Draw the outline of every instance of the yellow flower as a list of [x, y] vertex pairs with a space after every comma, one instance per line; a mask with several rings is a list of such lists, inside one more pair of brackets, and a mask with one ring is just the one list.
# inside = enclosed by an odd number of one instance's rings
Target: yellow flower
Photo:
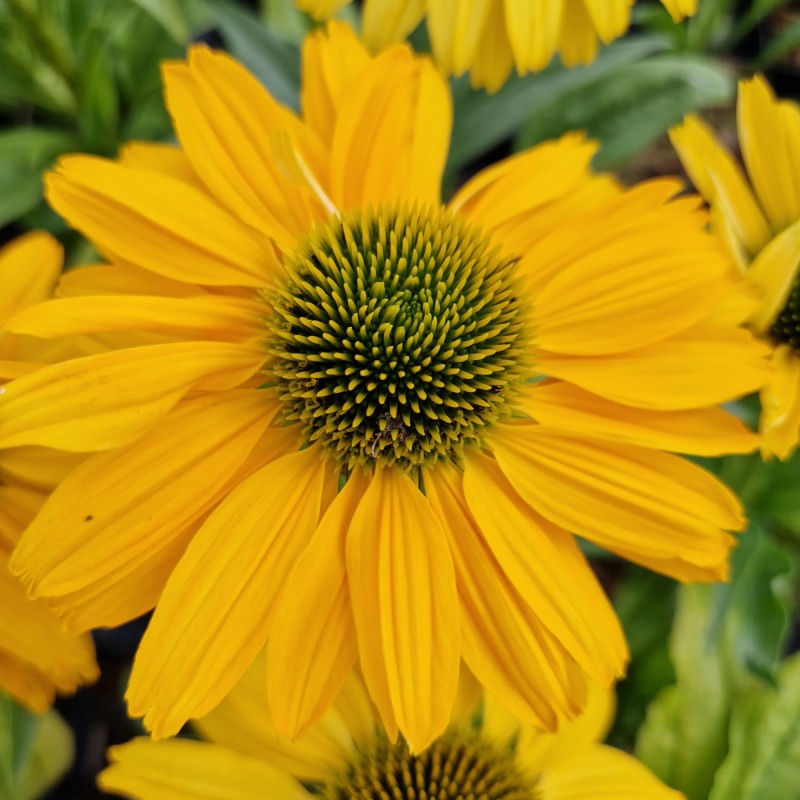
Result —
[[797, 274], [800, 269], [800, 107], [790, 101], [778, 101], [762, 76], [740, 82], [737, 119], [740, 145], [750, 184], [736, 161], [701, 120], [693, 115], [671, 131], [671, 139], [692, 181], [710, 204], [712, 225], [741, 271], [753, 285], [758, 301], [749, 318], [749, 324], [773, 349], [774, 378], [762, 390], [760, 427], [763, 438], [762, 453], [786, 459], [794, 452], [800, 436], [800, 285]]
[[[503, 85], [514, 68], [519, 75], [545, 68], [557, 52], [565, 65], [570, 67], [591, 62], [596, 57], [599, 41], [607, 44], [627, 32], [635, 0], [364, 0], [363, 29], [365, 39], [372, 52], [377, 52], [407, 37], [425, 18], [434, 54], [441, 68], [448, 74], [460, 76], [469, 70], [473, 86], [495, 91]], [[298, 7], [320, 19], [326, 19], [348, 4], [351, 0], [297, 0]], [[661, 0], [675, 21], [679, 21], [695, 13], [698, 0]]]
[[71, 271], [62, 282], [61, 298], [14, 317], [11, 330], [45, 338], [89, 333], [125, 337], [120, 348], [40, 370], [11, 384], [0, 398], [0, 446], [41, 445], [94, 454], [62, 483], [22, 539], [14, 569], [77, 630], [117, 624], [157, 607], [133, 668], [128, 705], [160, 737], [218, 704], [269, 637], [272, 709], [282, 733], [294, 735], [322, 715], [357, 657], [388, 731], [403, 732], [415, 750], [429, 744], [448, 724], [461, 655], [485, 686], [530, 722], [552, 729], [583, 707], [587, 676], [606, 686], [625, 669], [626, 649], [618, 621], [569, 531], [682, 580], [724, 578], [732, 536], [743, 524], [742, 508], [725, 487], [697, 466], [661, 450], [703, 454], [752, 451], [757, 437], [715, 405], [757, 388], [768, 378], [763, 347], [735, 323], [749, 307], [730, 303], [736, 282], [695, 198], [671, 199], [682, 187], [671, 179], [627, 190], [588, 169], [595, 147], [576, 134], [508, 159], [475, 177], [444, 207], [439, 190], [450, 130], [450, 96], [433, 66], [401, 44], [371, 60], [348, 27], [335, 25], [304, 44], [303, 118], [282, 109], [234, 59], [198, 45], [185, 62], [165, 66], [166, 95], [181, 148], [135, 144], [118, 163], [92, 157], [68, 156], [47, 180], [50, 203], [117, 264]]
[[288, 800], [307, 800], [319, 796], [333, 800], [367, 800], [371, 798], [461, 800], [474, 796], [491, 800], [622, 800], [685, 800], [684, 796], [660, 783], [641, 763], [622, 751], [598, 743], [606, 731], [613, 706], [611, 693], [593, 690], [585, 715], [551, 735], [520, 723], [488, 696], [465, 691], [446, 732], [421, 754], [412, 754], [404, 742], [391, 743], [380, 727], [362, 683], [351, 675], [327, 715], [294, 744], [278, 737], [263, 698], [263, 674], [252, 670], [214, 712], [196, 724], [208, 742], [175, 739], [158, 742], [141, 738], [109, 750], [112, 763], [97, 779], [102, 789], [136, 800], [173, 800], [178, 797], [196, 800], [261, 800], [266, 797]]
[[[65, 632], [44, 601], [28, 599], [22, 583], [8, 570], [11, 553], [22, 532], [44, 502], [49, 488], [62, 477], [58, 454], [52, 460], [37, 448], [16, 448], [12, 450], [0, 450], [0, 632], [0, 689], [35, 712], [43, 712], [52, 702], [56, 693], [71, 693], [80, 685], [97, 677], [93, 646], [88, 635], [76, 636]], [[62, 256], [60, 245], [46, 233], [36, 232], [20, 237], [0, 250], [0, 328], [7, 318], [50, 297], [61, 270]], [[55, 349], [51, 343], [22, 336], [2, 334], [0, 338], [0, 384], [38, 368], [38, 361], [50, 361]]]

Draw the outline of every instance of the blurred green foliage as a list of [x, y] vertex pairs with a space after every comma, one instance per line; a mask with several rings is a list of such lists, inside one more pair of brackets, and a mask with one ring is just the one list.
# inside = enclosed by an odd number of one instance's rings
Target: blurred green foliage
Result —
[[0, 693], [0, 800], [32, 800], [41, 796], [59, 780], [69, 767], [74, 757], [74, 747], [71, 732], [54, 710], [40, 715], [32, 714]]

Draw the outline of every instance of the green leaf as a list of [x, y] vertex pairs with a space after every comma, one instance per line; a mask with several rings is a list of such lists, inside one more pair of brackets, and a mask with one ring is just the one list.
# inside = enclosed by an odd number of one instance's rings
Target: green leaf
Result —
[[266, 28], [260, 18], [225, 0], [204, 0], [210, 16], [218, 26], [231, 53], [254, 73], [277, 100], [294, 109], [299, 109], [300, 65], [300, 53], [297, 47], [285, 41]]
[[793, 562], [787, 553], [755, 525], [751, 525], [750, 529], [740, 537], [740, 544], [732, 556], [733, 577], [730, 583], [715, 587], [715, 599], [721, 595], [726, 600], [727, 612], [712, 620], [709, 643], [713, 642], [714, 629], [721, 629], [722, 645], [727, 653], [734, 679], [742, 686], [750, 675], [756, 675], [768, 682], [774, 682], [775, 671], [784, 647], [785, 639], [791, 622]]
[[631, 158], [681, 120], [685, 114], [703, 107], [725, 103], [732, 97], [735, 86], [733, 77], [726, 68], [710, 60], [695, 56], [674, 53], [654, 56], [639, 62], [636, 66], [616, 69], [555, 99], [529, 120], [519, 139], [520, 146], [527, 147], [573, 129], [584, 130], [603, 144], [595, 160], [597, 169], [610, 168]]
[[187, 20], [179, 0], [127, 0], [139, 7], [155, 19], [171, 37], [174, 41], [180, 44], [185, 44], [189, 38], [189, 29]]
[[781, 30], [776, 35], [759, 54], [756, 60], [756, 68], [763, 71], [786, 55], [791, 53], [797, 49], [800, 44], [800, 21], [794, 21]]
[[83, 139], [82, 146], [89, 151], [109, 155], [115, 155], [120, 115], [119, 100], [110, 48], [106, 33], [101, 27], [91, 30], [82, 49], [79, 94], [79, 118]]
[[74, 746], [71, 732], [62, 719], [52, 710], [40, 715], [33, 714], [4, 695], [0, 694], [0, 800], [33, 800], [40, 797], [59, 780], [69, 767], [74, 757]]
[[630, 663], [625, 679], [617, 685], [617, 711], [609, 742], [624, 749], [630, 747], [644, 718], [646, 708], [661, 689], [675, 681], [675, 674], [669, 657], [668, 640], [675, 611], [677, 586], [674, 581], [641, 568], [629, 566], [623, 580], [614, 594], [614, 605], [625, 632], [630, 652]]
[[32, 753], [41, 718], [25, 709], [4, 695], [0, 693], [0, 800], [16, 800], [20, 777]]
[[670, 652], [676, 675], [676, 683], [661, 692], [650, 706], [645, 723], [638, 735], [636, 751], [641, 760], [668, 784], [684, 792], [690, 800], [706, 800], [713, 784], [715, 772], [727, 755], [729, 719], [737, 697], [752, 691], [753, 685], [768, 685], [772, 682], [791, 618], [792, 602], [790, 580], [793, 562], [782, 548], [754, 524], [743, 536], [732, 560], [733, 576], [729, 586], [690, 586], [679, 589], [677, 616], [670, 641]]
[[558, 106], [571, 92], [593, 85], [607, 76], [629, 69], [649, 55], [664, 49], [664, 41], [657, 38], [631, 38], [619, 41], [604, 49], [594, 63], [588, 66], [565, 69], [556, 62], [540, 73], [520, 78], [513, 76], [499, 92], [491, 95], [481, 92], [469, 91], [466, 79], [457, 82], [454, 88], [455, 112], [452, 144], [447, 169], [451, 172], [460, 168], [505, 140], [516, 135], [523, 123], [547, 109]]
[[261, 0], [262, 14], [269, 28], [283, 38], [292, 43], [299, 45], [315, 24], [311, 17], [299, 10], [295, 4], [294, 0]]
[[798, 767], [800, 763], [800, 655], [796, 655], [783, 664], [780, 671], [777, 691], [765, 686], [755, 689], [737, 703], [731, 720], [730, 751], [717, 776], [709, 800], [786, 800], [797, 797], [800, 790]]
[[680, 589], [675, 625], [670, 643], [670, 650], [677, 677], [677, 684], [662, 690], [648, 710], [647, 716], [637, 738], [636, 755], [666, 783], [684, 792], [689, 800], [707, 800], [717, 766], [723, 762], [727, 749], [727, 730], [730, 713], [730, 688], [726, 665], [718, 649], [707, 649], [708, 609], [711, 589], [707, 586], [691, 586]]
[[0, 132], [0, 184], [3, 188], [0, 198], [0, 226], [14, 221], [37, 206], [42, 198], [42, 187], [41, 176], [42, 170], [49, 166], [57, 155], [72, 148], [74, 144], [72, 136], [54, 129], [39, 128], [31, 126], [22, 126]]

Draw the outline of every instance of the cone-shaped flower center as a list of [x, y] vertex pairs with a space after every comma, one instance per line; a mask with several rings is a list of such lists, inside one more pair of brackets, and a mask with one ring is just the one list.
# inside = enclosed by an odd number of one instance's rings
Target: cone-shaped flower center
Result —
[[770, 332], [774, 340], [780, 343], [788, 343], [796, 354], [800, 354], [800, 278], [795, 283], [784, 307], [774, 322]]
[[466, 733], [448, 732], [420, 754], [411, 754], [404, 743], [392, 744], [383, 737], [368, 749], [361, 752], [359, 758], [349, 766], [339, 782], [328, 787], [325, 800], [421, 800], [427, 798], [439, 800], [534, 800], [537, 796], [533, 779], [526, 777], [515, 764], [512, 754]]
[[286, 261], [288, 274], [284, 284], [270, 301], [275, 311], [271, 319], [273, 368], [288, 420], [301, 422], [306, 440], [320, 442], [344, 467], [377, 463], [406, 469], [447, 457], [457, 459], [464, 445], [479, 442], [483, 429], [501, 414], [522, 375], [521, 352], [524, 347], [524, 324], [513, 259], [501, 256], [482, 232], [445, 209], [400, 204], [348, 214], [316, 229]]

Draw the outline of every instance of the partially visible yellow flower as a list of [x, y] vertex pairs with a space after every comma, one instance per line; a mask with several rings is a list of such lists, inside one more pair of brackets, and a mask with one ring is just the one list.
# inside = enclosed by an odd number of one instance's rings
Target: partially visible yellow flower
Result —
[[[0, 449], [0, 619], [0, 689], [35, 712], [44, 711], [52, 702], [56, 693], [72, 693], [80, 684], [97, 678], [93, 647], [89, 635], [78, 636], [64, 632], [60, 623], [43, 600], [30, 600], [21, 582], [8, 570], [10, 555], [20, 536], [46, 499], [48, 490], [63, 476], [63, 456], [55, 452], [50, 460], [46, 452], [37, 448]], [[7, 318], [49, 298], [61, 272], [62, 254], [59, 244], [46, 233], [36, 232], [22, 236], [0, 250], [0, 329]], [[54, 345], [41, 339], [0, 332], [0, 384], [35, 370], [41, 361], [52, 360]]]
[[214, 708], [269, 638], [270, 702], [283, 731], [294, 736], [322, 715], [356, 660], [389, 731], [401, 731], [414, 749], [425, 747], [448, 723], [461, 656], [489, 690], [528, 721], [552, 729], [581, 711], [589, 678], [608, 686], [624, 669], [628, 653], [617, 618], [571, 533], [682, 580], [716, 580], [726, 575], [733, 531], [744, 526], [742, 506], [720, 481], [674, 453], [711, 454], [752, 451], [756, 436], [716, 405], [761, 387], [768, 376], [764, 347], [737, 324], [743, 309], [724, 307], [737, 280], [695, 197], [678, 197], [682, 184], [669, 178], [626, 190], [588, 167], [596, 147], [576, 133], [507, 159], [478, 174], [444, 206], [440, 186], [450, 134], [451, 97], [434, 65], [399, 44], [371, 59], [348, 26], [335, 23], [305, 40], [301, 117], [283, 107], [233, 58], [200, 45], [165, 69], [166, 98], [181, 146], [134, 145], [117, 162], [86, 156], [67, 156], [47, 179], [49, 202], [116, 263], [66, 275], [59, 299], [16, 315], [8, 327], [46, 340], [83, 333], [126, 338], [112, 351], [45, 368], [10, 384], [0, 400], [0, 445], [38, 444], [91, 454], [56, 490], [15, 551], [15, 569], [77, 629], [116, 624], [156, 607], [132, 669], [128, 708], [160, 737]]
[[[590, 63], [595, 58], [600, 40], [606, 45], [628, 31], [634, 0], [364, 0], [363, 31], [368, 46], [374, 53], [404, 39], [425, 17], [434, 54], [440, 66], [449, 74], [460, 76], [469, 70], [473, 86], [495, 91], [501, 87], [513, 69], [520, 75], [543, 69], [557, 52], [566, 66]], [[298, 7], [324, 20], [348, 4], [351, 0], [297, 0]], [[695, 13], [698, 0], [660, 0], [677, 22]]]
[[631, 755], [600, 743], [611, 719], [613, 700], [611, 693], [593, 689], [584, 715], [555, 734], [548, 734], [521, 723], [492, 699], [468, 690], [462, 692], [448, 729], [422, 753], [412, 754], [403, 740], [393, 744], [385, 735], [361, 681], [351, 674], [328, 714], [295, 743], [279, 738], [265, 705], [261, 660], [212, 714], [196, 723], [207, 742], [174, 739], [158, 742], [141, 738], [109, 750], [112, 763], [97, 779], [102, 789], [136, 800], [264, 800], [312, 800], [317, 796], [333, 800], [421, 800], [464, 800], [468, 798], [495, 800], [686, 800], [682, 794], [665, 786]]
[[692, 181], [711, 206], [713, 227], [744, 274], [754, 286], [759, 303], [748, 319], [751, 327], [773, 346], [774, 379], [761, 391], [762, 452], [785, 459], [792, 455], [800, 438], [800, 212], [800, 108], [794, 102], [777, 100], [765, 79], [759, 76], [740, 82], [737, 117], [739, 140], [747, 178], [734, 158], [700, 119], [692, 115], [671, 131], [671, 139]]

